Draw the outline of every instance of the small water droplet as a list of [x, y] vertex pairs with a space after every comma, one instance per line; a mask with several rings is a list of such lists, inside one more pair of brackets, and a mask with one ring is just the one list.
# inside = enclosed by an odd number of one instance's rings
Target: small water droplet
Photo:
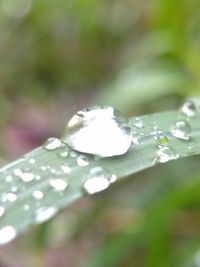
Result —
[[172, 148], [168, 147], [164, 147], [160, 148], [160, 149], [156, 151], [156, 155], [153, 161], [155, 163], [165, 163], [171, 160], [177, 159], [179, 156], [176, 151]]
[[63, 157], [68, 157], [69, 153], [68, 151], [62, 151], [61, 153], [60, 151], [60, 156]]
[[29, 159], [29, 163], [33, 165], [34, 163], [35, 165], [36, 160], [34, 158], [30, 158], [32, 159]]
[[17, 195], [13, 193], [10, 192], [6, 194], [6, 196], [7, 200], [11, 202], [15, 202], [17, 199]]
[[190, 139], [191, 129], [190, 125], [187, 122], [183, 121], [177, 121], [173, 127], [171, 128], [171, 132], [173, 136], [179, 139], [185, 140], [189, 140]]
[[0, 206], [0, 218], [4, 215], [5, 211], [5, 208], [2, 206]]
[[195, 98], [190, 98], [187, 100], [186, 101], [181, 108], [182, 113], [186, 115], [188, 117], [195, 117], [196, 115], [200, 110], [200, 99], [193, 97]]
[[16, 229], [12, 226], [8, 225], [0, 229], [0, 245], [2, 245], [6, 244], [11, 241], [15, 238], [17, 234]]
[[144, 122], [139, 118], [135, 118], [134, 126], [140, 129], [144, 127]]
[[82, 155], [80, 155], [79, 157], [78, 155], [77, 161], [77, 165], [80, 166], [85, 167], [83, 166], [88, 166], [89, 164], [89, 160], [87, 159], [88, 158]]
[[156, 132], [153, 136], [154, 136], [154, 140], [155, 139], [157, 144], [159, 147], [166, 146], [167, 146], [169, 141], [167, 137], [164, 133], [160, 132]]
[[92, 177], [94, 178], [89, 178], [86, 180], [84, 182], [83, 186], [85, 190], [88, 194], [94, 194], [104, 190], [108, 188], [110, 184], [109, 180], [107, 178], [101, 177]]
[[21, 176], [22, 172], [22, 170], [20, 169], [15, 169], [13, 172], [15, 176]]
[[23, 207], [23, 210], [26, 211], [30, 210], [30, 206], [27, 204], [26, 203]]
[[125, 124], [126, 120], [115, 110], [111, 107], [92, 107], [94, 108], [85, 109], [76, 113], [69, 122], [66, 129], [65, 134], [63, 138], [63, 142], [68, 144], [72, 148], [77, 151], [90, 154], [97, 155], [104, 157], [110, 157], [125, 154], [131, 145], [132, 139], [129, 131]]
[[8, 182], [12, 182], [13, 180], [12, 176], [9, 175], [5, 177], [5, 181]]
[[64, 191], [68, 186], [68, 182], [62, 179], [51, 179], [50, 182], [50, 186], [56, 191]]
[[24, 182], [30, 182], [34, 180], [35, 176], [33, 173], [29, 172], [22, 172], [20, 176], [21, 180]]
[[40, 208], [37, 210], [36, 211], [35, 222], [37, 223], [41, 223], [45, 222], [50, 219], [58, 212], [58, 208], [51, 206], [53, 207], [44, 207]]
[[97, 193], [106, 189], [110, 186], [110, 184], [116, 181], [117, 180], [117, 176], [109, 173], [109, 172], [100, 167], [95, 167], [90, 170], [90, 173], [86, 180], [84, 181], [83, 186], [84, 190], [89, 194], [93, 194]]
[[62, 165], [61, 164], [60, 168], [65, 174], [69, 174], [71, 172], [71, 168], [66, 164]]
[[50, 137], [52, 138], [48, 138], [46, 142], [44, 144], [44, 148], [47, 150], [55, 150], [61, 146], [61, 142], [58, 138]]
[[43, 192], [38, 190], [37, 190], [32, 193], [32, 194], [35, 199], [39, 199], [38, 200], [43, 198], [44, 196]]

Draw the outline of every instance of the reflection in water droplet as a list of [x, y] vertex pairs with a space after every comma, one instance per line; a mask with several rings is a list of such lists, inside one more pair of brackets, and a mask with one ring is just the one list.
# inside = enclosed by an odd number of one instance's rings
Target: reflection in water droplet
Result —
[[115, 110], [111, 107], [107, 107], [103, 108], [99, 107], [95, 107], [87, 109], [78, 112], [68, 123], [64, 137], [63, 142], [68, 144], [72, 148], [77, 151], [101, 156], [102, 157], [109, 157], [125, 154], [131, 145], [131, 138], [130, 131], [126, 130], [128, 129], [125, 124], [126, 122], [124, 118]]
[[85, 167], [83, 166], [88, 166], [89, 165], [89, 161], [85, 156], [81, 155], [79, 157], [78, 155], [77, 161], [77, 165], [80, 166]]
[[42, 199], [44, 195], [42, 191], [37, 190], [32, 193], [32, 194], [34, 198], [40, 200], [38, 199]]
[[53, 217], [58, 211], [58, 209], [57, 208], [52, 206], [53, 207], [44, 207], [40, 208], [36, 211], [35, 222], [37, 223], [41, 223], [45, 222]]
[[50, 186], [56, 191], [64, 191], [68, 186], [68, 185], [67, 181], [66, 181], [62, 179], [51, 179], [50, 182]]
[[61, 141], [57, 138], [52, 137], [48, 139], [47, 140], [44, 144], [44, 148], [47, 150], [55, 150], [61, 146]]
[[0, 218], [4, 215], [5, 211], [5, 208], [2, 206], [0, 206]]
[[171, 160], [177, 159], [179, 156], [175, 150], [169, 147], [164, 147], [160, 148], [160, 149], [156, 151], [156, 155], [153, 161], [153, 163], [163, 163], [167, 162]]
[[190, 139], [191, 129], [190, 125], [187, 122], [183, 121], [177, 121], [173, 127], [171, 128], [171, 132], [173, 136], [179, 139], [185, 140], [189, 140]]
[[17, 233], [15, 228], [9, 225], [6, 226], [0, 229], [0, 245], [2, 245], [6, 244], [11, 241], [16, 237]]

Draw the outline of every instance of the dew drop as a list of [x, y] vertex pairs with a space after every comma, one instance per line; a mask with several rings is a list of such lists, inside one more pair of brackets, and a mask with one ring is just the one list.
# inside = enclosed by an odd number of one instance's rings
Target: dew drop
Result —
[[35, 222], [37, 223], [41, 223], [45, 222], [53, 217], [58, 211], [58, 209], [57, 208], [52, 206], [53, 207], [44, 207], [40, 208], [36, 211]]
[[110, 157], [125, 154], [128, 150], [131, 145], [132, 140], [131, 139], [130, 131], [127, 130], [126, 120], [121, 116], [119, 112], [115, 110], [111, 107], [93, 107], [91, 108], [85, 109], [76, 113], [69, 122], [66, 129], [63, 139], [63, 142], [66, 143], [73, 149], [80, 152], [96, 155], [103, 157]]
[[160, 149], [156, 151], [156, 155], [153, 162], [156, 163], [165, 163], [171, 160], [177, 159], [179, 156], [175, 150], [169, 147], [164, 147], [160, 148]]
[[84, 181], [83, 186], [84, 190], [89, 194], [93, 194], [97, 193], [106, 189], [110, 186], [110, 184], [116, 181], [117, 179], [116, 175], [113, 175], [111, 174], [107, 171], [100, 167], [95, 167], [90, 170], [90, 173], [86, 180]]
[[0, 230], [0, 245], [2, 245], [6, 244], [11, 241], [15, 238], [17, 234], [16, 229], [12, 226], [8, 225], [6, 226], [1, 229]]
[[30, 206], [27, 204], [26, 203], [23, 207], [24, 212], [25, 211], [29, 211], [30, 210]]
[[0, 206], [0, 218], [4, 215], [5, 211], [5, 208], [2, 206]]
[[14, 181], [13, 180], [12, 176], [9, 175], [5, 177], [5, 181], [10, 183], [10, 182]]
[[200, 109], [200, 102], [199, 98], [190, 98], [187, 100], [186, 101], [181, 108], [182, 113], [186, 115], [188, 117], [195, 117], [198, 111], [199, 113]]
[[189, 140], [190, 139], [191, 129], [190, 125], [187, 122], [183, 121], [177, 121], [173, 127], [171, 128], [171, 132], [173, 136], [179, 139], [185, 140]]
[[58, 138], [50, 137], [52, 138], [48, 138], [44, 144], [44, 148], [47, 150], [55, 150], [61, 146], [61, 142]]
[[78, 155], [77, 161], [77, 165], [80, 166], [85, 167], [83, 166], [88, 166], [89, 165], [89, 161], [85, 156], [81, 155], [79, 157]]
[[17, 195], [13, 193], [9, 192], [11, 193], [7, 193], [6, 196], [7, 200], [11, 202], [15, 202], [17, 199]]
[[154, 139], [155, 139], [157, 144], [159, 147], [166, 146], [167, 146], [169, 141], [167, 137], [164, 133], [157, 133], [154, 135]]
[[43, 198], [44, 196], [43, 192], [38, 190], [37, 190], [32, 193], [32, 194], [35, 199], [39, 199], [38, 200]]
[[23, 172], [25, 173], [21, 173], [20, 177], [23, 182], [30, 182], [34, 180], [35, 176], [33, 173], [27, 172]]
[[22, 170], [20, 169], [15, 169], [13, 172], [15, 176], [21, 176], [22, 172]]
[[62, 151], [61, 153], [60, 151], [60, 156], [63, 157], [68, 157], [69, 153], [68, 151]]
[[36, 160], [34, 158], [30, 158], [32, 159], [29, 159], [29, 163], [33, 165], [34, 163], [35, 165]]
[[68, 186], [68, 182], [62, 179], [51, 179], [50, 181], [50, 185], [54, 190], [59, 192], [60, 191], [64, 191]]
[[61, 164], [60, 168], [65, 174], [69, 174], [71, 172], [71, 168], [66, 164], [62, 165]]
[[140, 118], [136, 118], [134, 124], [134, 126], [140, 129], [144, 127], [144, 123], [143, 122]]

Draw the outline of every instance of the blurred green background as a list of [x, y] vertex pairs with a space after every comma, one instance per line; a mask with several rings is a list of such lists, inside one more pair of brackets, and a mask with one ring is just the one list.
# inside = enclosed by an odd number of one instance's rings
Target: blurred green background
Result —
[[[86, 106], [95, 104], [110, 105], [119, 109], [128, 116], [174, 109], [178, 107], [185, 97], [200, 94], [200, 0], [194, 0], [106, 0], [42, 0], [0, 0], [0, 110], [1, 114], [0, 121], [0, 160], [2, 165], [20, 156], [39, 145], [49, 136], [60, 136], [68, 120], [75, 111]], [[200, 179], [199, 156], [172, 163], [146, 171], [117, 184], [109, 192], [93, 198], [86, 198], [64, 211], [50, 222], [35, 228], [10, 245], [0, 249], [0, 267], [46, 266], [51, 267], [74, 267], [89, 266], [93, 267], [186, 266], [200, 267], [200, 209]]]

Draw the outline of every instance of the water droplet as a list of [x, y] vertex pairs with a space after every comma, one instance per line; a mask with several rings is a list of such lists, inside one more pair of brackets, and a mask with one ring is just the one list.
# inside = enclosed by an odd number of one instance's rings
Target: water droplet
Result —
[[30, 206], [27, 204], [26, 203], [23, 207], [23, 210], [26, 211], [30, 210]]
[[11, 202], [15, 202], [17, 199], [17, 195], [13, 193], [9, 192], [11, 193], [7, 193], [6, 196], [7, 200]]
[[83, 186], [85, 190], [88, 194], [93, 194], [104, 190], [108, 188], [110, 184], [109, 180], [107, 178], [101, 177], [92, 177], [94, 178], [90, 178], [86, 180], [85, 179]]
[[140, 129], [144, 127], [144, 123], [143, 122], [140, 118], [136, 118], [134, 124], [134, 126]]
[[56, 191], [64, 191], [68, 186], [68, 182], [62, 179], [51, 179], [50, 182], [50, 186]]
[[62, 171], [66, 174], [70, 173], [71, 172], [71, 168], [66, 164], [62, 165], [60, 166], [62, 167], [60, 167]]
[[160, 132], [156, 132], [154, 135], [154, 139], [156, 140], [157, 145], [161, 147], [163, 146], [167, 146], [169, 141], [167, 137], [164, 133]]
[[29, 163], [33, 165], [34, 163], [35, 165], [36, 160], [34, 158], [30, 158], [32, 159], [29, 159]]
[[6, 182], [12, 182], [13, 180], [12, 176], [9, 175], [5, 177]]
[[50, 137], [52, 138], [48, 138], [46, 142], [44, 144], [44, 148], [47, 150], [54, 150], [60, 147], [61, 146], [61, 142], [58, 138]]
[[171, 128], [171, 132], [173, 136], [179, 139], [185, 140], [189, 140], [190, 139], [191, 129], [190, 125], [187, 122], [183, 121], [177, 121], [173, 127]]
[[15, 169], [13, 172], [15, 176], [20, 176], [22, 173], [21, 169]]
[[42, 171], [46, 171], [47, 169], [47, 167], [45, 166], [41, 166], [40, 168]]
[[37, 190], [32, 193], [32, 194], [34, 198], [40, 200], [38, 199], [42, 199], [44, 195], [42, 191]]
[[158, 150], [157, 149], [156, 156], [153, 162], [156, 163], [165, 163], [171, 160], [177, 159], [179, 156], [175, 150], [169, 147], [163, 147]]
[[106, 189], [110, 186], [111, 183], [115, 182], [117, 178], [116, 175], [113, 175], [111, 174], [107, 171], [100, 167], [95, 167], [90, 170], [90, 173], [86, 180], [84, 182], [83, 187], [85, 191], [89, 194], [92, 194], [97, 193]]
[[63, 142], [68, 144], [72, 148], [77, 151], [90, 154], [97, 155], [104, 157], [110, 157], [125, 154], [130, 147], [132, 142], [131, 138], [130, 131], [127, 130], [126, 123], [125, 119], [115, 110], [111, 107], [94, 107], [87, 109], [83, 110], [76, 113], [69, 122], [67, 126], [63, 140]]
[[6, 226], [1, 229], [0, 230], [0, 245], [2, 245], [6, 244], [11, 241], [15, 238], [17, 234], [16, 229], [12, 226], [8, 225]]
[[58, 209], [57, 208], [52, 206], [53, 207], [44, 207], [40, 208], [36, 211], [35, 222], [37, 223], [41, 223], [45, 222], [53, 217], [58, 211]]
[[33, 173], [27, 172], [28, 173], [24, 172], [25, 173], [22, 172], [20, 176], [21, 180], [24, 182], [32, 182], [30, 181], [34, 180], [35, 176]]
[[60, 156], [63, 157], [68, 157], [69, 153], [68, 151], [62, 151], [61, 153], [60, 151]]
[[181, 108], [182, 113], [183, 113], [188, 117], [195, 117], [198, 111], [199, 113], [200, 109], [200, 99], [198, 98], [190, 98], [187, 100], [186, 101]]
[[0, 206], [0, 218], [4, 215], [5, 211], [5, 208], [2, 206]]
[[83, 166], [88, 166], [89, 165], [89, 161], [85, 156], [81, 155], [79, 157], [78, 155], [77, 161], [77, 165], [80, 166], [85, 167]]

